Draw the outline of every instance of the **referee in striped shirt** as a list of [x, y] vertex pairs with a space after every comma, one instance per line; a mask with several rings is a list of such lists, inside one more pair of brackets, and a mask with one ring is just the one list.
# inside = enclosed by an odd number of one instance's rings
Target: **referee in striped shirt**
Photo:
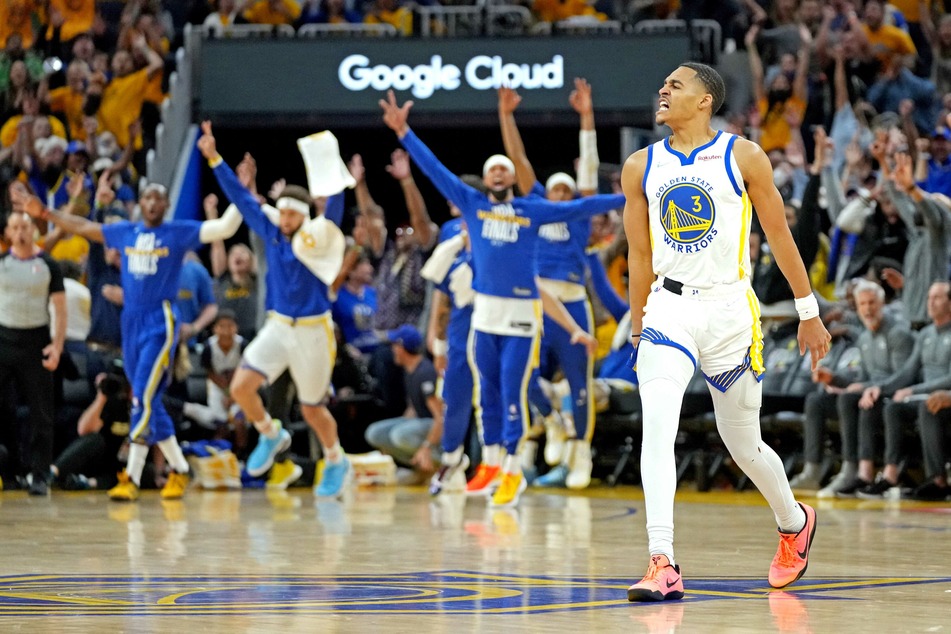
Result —
[[[29, 490], [30, 495], [46, 495], [49, 490], [49, 471], [52, 460], [54, 390], [53, 373], [58, 366], [64, 343], [66, 328], [66, 314], [63, 276], [57, 263], [33, 244], [35, 225], [30, 217], [21, 213], [11, 213], [7, 219], [4, 234], [11, 249], [0, 256], [0, 387], [12, 378], [15, 382], [18, 394], [29, 405], [31, 432], [29, 463], [30, 467]], [[55, 315], [52, 339], [49, 306], [51, 302]]]

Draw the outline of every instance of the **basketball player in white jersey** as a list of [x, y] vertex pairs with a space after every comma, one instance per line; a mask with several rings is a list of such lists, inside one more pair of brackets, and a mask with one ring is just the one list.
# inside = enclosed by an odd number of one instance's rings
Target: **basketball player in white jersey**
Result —
[[783, 201], [773, 182], [772, 169], [764, 150], [750, 141], [710, 128], [711, 117], [722, 105], [726, 93], [722, 77], [711, 67], [693, 62], [683, 64], [668, 76], [660, 90], [656, 122], [670, 127], [673, 135], [628, 157], [621, 176], [626, 200], [624, 224], [629, 244], [631, 324], [643, 414], [643, 437], [641, 463], [651, 561], [646, 576], [627, 590], [630, 601], [657, 601], [683, 598], [684, 586], [673, 548], [673, 505], [676, 486], [675, 443], [684, 391], [697, 367], [705, 374], [714, 404], [718, 430], [731, 455], [768, 501], [780, 531], [780, 545], [769, 571], [769, 584], [779, 589], [799, 579], [805, 571], [816, 524], [815, 510], [794, 500], [780, 457], [761, 439], [759, 415], [763, 367], [759, 304], [751, 287], [748, 240], [754, 207], [771, 249], [795, 296], [800, 318], [799, 336], [800, 352], [810, 351], [813, 369], [828, 350], [831, 338], [818, 317], [818, 305], [785, 219]]

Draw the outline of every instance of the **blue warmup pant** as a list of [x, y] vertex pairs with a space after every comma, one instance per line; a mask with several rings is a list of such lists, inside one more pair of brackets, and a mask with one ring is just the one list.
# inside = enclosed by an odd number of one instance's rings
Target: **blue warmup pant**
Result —
[[470, 339], [470, 356], [474, 359], [478, 374], [477, 391], [480, 398], [483, 441], [485, 445], [502, 444], [509, 455], [516, 455], [520, 441], [527, 432], [529, 425], [527, 393], [532, 372], [537, 365], [540, 335], [525, 337], [490, 334], [473, 330]]
[[164, 301], [157, 310], [124, 310], [121, 319], [123, 341], [124, 369], [132, 389], [133, 397], [130, 438], [152, 445], [174, 435], [174, 424], [161, 401], [169, 381], [169, 369], [176, 350], [177, 340], [176, 316], [170, 302]]
[[469, 424], [473, 410], [474, 388], [472, 369], [469, 363], [467, 351], [463, 348], [450, 345], [447, 355], [447, 366], [443, 380], [442, 395], [444, 403], [444, 427], [442, 441], [442, 447], [445, 452], [451, 452], [462, 446], [467, 434]]
[[[546, 416], [551, 413], [551, 405], [538, 384], [538, 376], [550, 379], [556, 370], [559, 366], [568, 381], [572, 399], [574, 423], [577, 437], [590, 440], [594, 427], [594, 409], [591, 405], [590, 397], [593, 378], [593, 356], [587, 354], [584, 346], [570, 343], [570, 334], [546, 315], [544, 319], [544, 334], [541, 341], [540, 358], [540, 368], [531, 381], [529, 397], [531, 401], [542, 414]], [[593, 319], [590, 305], [587, 299], [564, 304], [569, 313], [578, 324], [588, 333], [593, 333]]]

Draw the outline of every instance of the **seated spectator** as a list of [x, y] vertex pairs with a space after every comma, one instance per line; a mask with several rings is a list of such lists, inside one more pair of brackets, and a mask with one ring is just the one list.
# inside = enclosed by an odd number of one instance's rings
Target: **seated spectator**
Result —
[[413, 32], [413, 15], [412, 10], [399, 4], [399, 0], [375, 0], [366, 8], [363, 22], [367, 24], [391, 24], [402, 36], [411, 36]]
[[372, 285], [373, 279], [373, 266], [365, 256], [359, 256], [346, 274], [346, 280], [337, 292], [337, 297], [333, 305], [333, 319], [339, 326], [347, 344], [351, 345], [366, 355], [376, 349], [380, 343], [377, 333], [372, 327], [373, 318], [377, 308], [377, 294]]
[[248, 22], [254, 24], [281, 25], [292, 25], [299, 18], [301, 11], [300, 5], [294, 0], [256, 0], [241, 15]]
[[217, 0], [215, 3], [215, 11], [211, 12], [203, 21], [202, 26], [220, 36], [227, 31], [228, 27], [234, 24], [238, 14], [236, 0]]
[[[134, 57], [126, 50], [117, 50], [112, 59], [112, 79], [104, 89], [101, 104], [98, 112], [99, 132], [108, 131], [114, 135], [119, 147], [125, 147], [129, 141], [129, 127], [139, 119], [148, 86], [151, 79], [163, 70], [164, 64], [162, 59], [149, 45], [144, 36], [138, 35], [133, 41], [132, 46], [148, 59], [148, 66], [139, 70], [135, 70]], [[142, 147], [141, 139], [135, 139], [136, 150]]]
[[939, 390], [930, 394], [925, 404], [931, 417], [919, 417], [918, 423], [924, 459], [925, 475], [928, 480], [913, 491], [911, 498], [924, 501], [942, 501], [948, 499], [951, 493], [945, 469], [946, 461], [946, 448], [951, 426], [951, 391]]
[[187, 344], [189, 348], [193, 348], [197, 342], [196, 336], [203, 332], [215, 320], [218, 310], [211, 276], [193, 251], [186, 255], [184, 264], [182, 268], [176, 305], [180, 322], [180, 339]]
[[824, 386], [822, 391], [807, 395], [804, 410], [803, 430], [805, 462], [802, 472], [789, 482], [797, 490], [819, 490], [821, 474], [822, 449], [827, 418], [838, 418], [840, 426], [842, 465], [830, 484], [819, 492], [819, 497], [844, 497], [854, 495], [856, 490], [871, 483], [874, 476], [875, 439], [883, 423], [883, 409], [881, 400], [866, 408], [859, 405], [865, 387], [872, 382], [883, 380], [903, 366], [912, 352], [915, 338], [907, 326], [883, 314], [885, 291], [875, 282], [860, 280], [854, 287], [853, 294], [864, 329], [857, 341], [861, 364], [858, 376], [836, 372], [823, 365], [813, 373], [813, 380]]
[[206, 404], [196, 403], [184, 403], [184, 415], [194, 420], [207, 429], [216, 430], [234, 422], [233, 428], [235, 435], [235, 453], [242, 455], [247, 444], [247, 423], [243, 420], [235, 420], [241, 412], [229, 395], [230, 383], [235, 371], [239, 366], [247, 341], [238, 334], [235, 314], [229, 310], [221, 310], [218, 314], [213, 327], [213, 334], [206, 342], [201, 355], [201, 364], [207, 373]]
[[297, 22], [297, 26], [314, 23], [319, 24], [358, 24], [363, 22], [363, 17], [356, 11], [348, 9], [344, 0], [305, 0], [300, 17]]
[[392, 456], [399, 464], [416, 468], [416, 484], [435, 472], [434, 457], [440, 445], [443, 423], [443, 412], [442, 403], [436, 392], [436, 371], [431, 361], [424, 356], [422, 337], [417, 329], [409, 324], [387, 333], [387, 338], [391, 345], [395, 362], [405, 373], [406, 399], [409, 405], [403, 416], [374, 423], [366, 429], [366, 440], [373, 447]]
[[951, 285], [947, 282], [935, 282], [928, 291], [928, 314], [933, 322], [920, 332], [911, 355], [904, 365], [885, 379], [873, 382], [865, 388], [859, 406], [870, 410], [882, 397], [890, 397], [884, 403], [885, 443], [885, 467], [875, 483], [870, 482], [855, 492], [862, 498], [882, 498], [891, 489], [899, 486], [902, 438], [910, 420], [924, 421], [917, 424], [931, 429], [936, 414], [929, 410], [926, 396], [937, 390], [951, 389], [951, 335]]

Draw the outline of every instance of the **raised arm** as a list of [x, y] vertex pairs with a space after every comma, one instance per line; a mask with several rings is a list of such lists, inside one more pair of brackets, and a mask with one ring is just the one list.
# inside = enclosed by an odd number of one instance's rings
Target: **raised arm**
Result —
[[523, 199], [525, 214], [535, 220], [547, 223], [586, 220], [593, 216], [624, 207], [625, 199], [623, 195], [606, 194], [585, 197], [566, 202], [553, 202], [542, 199]]
[[[263, 236], [270, 236], [276, 233], [277, 229], [264, 212], [256, 196], [238, 180], [238, 178], [217, 151], [215, 139], [212, 133], [212, 127], [210, 121], [204, 121], [202, 125], [203, 136], [197, 141], [199, 149], [208, 162], [225, 194], [235, 205], [251, 229]], [[204, 233], [200, 236], [205, 243], [205, 237], [209, 237], [209, 242], [217, 238]]]
[[575, 78], [575, 90], [569, 95], [569, 102], [572, 107], [580, 116], [579, 147], [579, 157], [577, 171], [577, 184], [579, 192], [582, 196], [594, 195], [597, 191], [598, 181], [599, 157], [597, 147], [597, 139], [595, 130], [592, 93], [590, 84], [583, 78]]
[[756, 47], [756, 42], [760, 29], [759, 25], [754, 25], [746, 34], [745, 39], [752, 82], [754, 99], [758, 107], [759, 102], [765, 98], [765, 88], [763, 84], [764, 72], [761, 58]]
[[812, 41], [811, 35], [808, 29], [805, 25], [800, 25], [800, 45], [797, 54], [797, 63], [796, 74], [793, 83], [792, 90], [793, 96], [805, 103], [808, 97], [808, 88], [807, 83]]
[[18, 189], [12, 189], [10, 193], [13, 209], [18, 212], [26, 213], [35, 219], [47, 221], [62, 229], [67, 234], [72, 233], [96, 242], [104, 242], [101, 224], [79, 216], [71, 215], [48, 209], [37, 197]]
[[365, 176], [365, 167], [360, 154], [354, 154], [348, 164], [348, 168], [356, 183], [354, 190], [359, 214], [356, 220], [356, 225], [353, 236], [358, 239], [358, 244], [369, 247], [375, 257], [381, 257], [385, 248], [387, 234], [383, 209], [375, 203], [368, 189]]
[[798, 304], [814, 304], [814, 309], [800, 311], [801, 319], [799, 329], [800, 354], [804, 354], [806, 349], [810, 350], [812, 361], [812, 370], [816, 369], [818, 362], [828, 353], [831, 337], [821, 322], [806, 269], [786, 221], [783, 201], [773, 182], [772, 167], [768, 158], [760, 147], [748, 141], [741, 139], [735, 143], [735, 153], [747, 190], [776, 261], [793, 292]]
[[391, 155], [391, 163], [386, 168], [387, 172], [398, 181], [402, 189], [409, 214], [409, 219], [419, 244], [424, 250], [428, 250], [433, 244], [438, 235], [438, 227], [431, 221], [424, 199], [413, 178], [411, 169], [409, 156], [404, 149], [396, 149]]
[[631, 311], [631, 331], [632, 341], [635, 347], [639, 344], [646, 301], [654, 278], [647, 199], [643, 189], [643, 181], [646, 175], [647, 157], [647, 150], [640, 150], [629, 157], [624, 164], [621, 175], [621, 184], [626, 200], [623, 216], [623, 224], [629, 247], [628, 256], [629, 278], [629, 300]]
[[476, 190], [464, 184], [456, 175], [449, 171], [417, 137], [408, 127], [408, 114], [414, 102], [408, 101], [401, 106], [396, 103], [395, 95], [391, 89], [386, 100], [381, 99], [379, 103], [384, 112], [383, 119], [385, 124], [394, 131], [421, 171], [429, 178], [444, 197], [454, 204], [465, 214], [470, 212], [470, 206], [466, 202], [481, 196]]
[[505, 153], [512, 160], [515, 167], [516, 181], [520, 191], [524, 194], [528, 194], [532, 189], [537, 181], [537, 177], [529, 160], [515, 120], [514, 113], [521, 101], [521, 98], [516, 91], [504, 86], [498, 89], [498, 111], [500, 127]]

